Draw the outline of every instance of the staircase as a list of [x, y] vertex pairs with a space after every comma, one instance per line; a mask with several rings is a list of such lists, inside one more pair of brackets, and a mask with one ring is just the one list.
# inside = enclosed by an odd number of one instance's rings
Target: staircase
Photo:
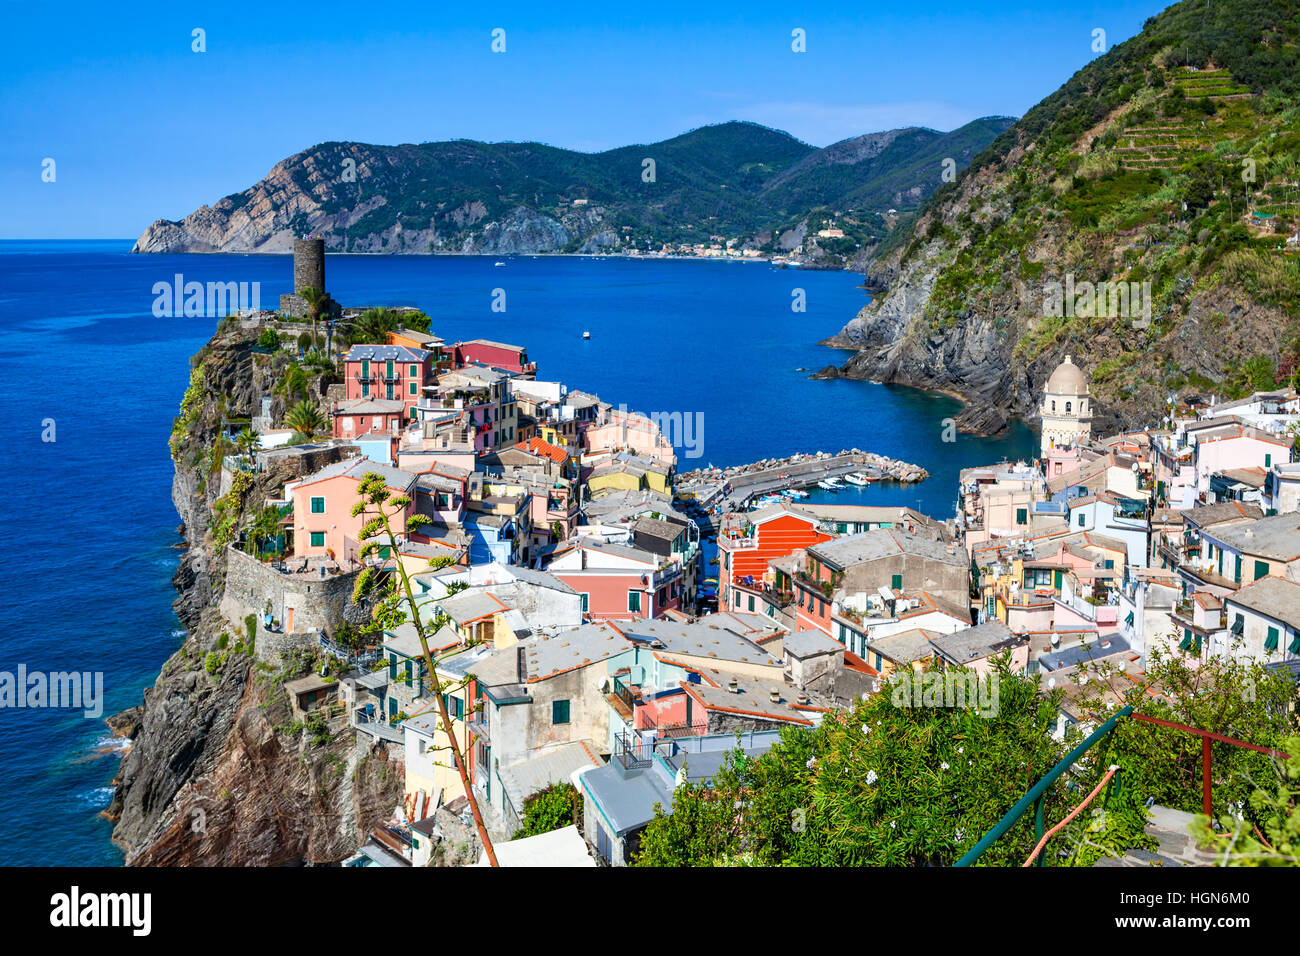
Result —
[[1166, 807], [1155, 805], [1150, 808], [1150, 818], [1145, 831], [1160, 842], [1156, 850], [1132, 849], [1122, 857], [1103, 857], [1095, 863], [1094, 867], [1159, 867], [1214, 866], [1214, 858], [1212, 854], [1197, 848], [1188, 831], [1193, 815]]

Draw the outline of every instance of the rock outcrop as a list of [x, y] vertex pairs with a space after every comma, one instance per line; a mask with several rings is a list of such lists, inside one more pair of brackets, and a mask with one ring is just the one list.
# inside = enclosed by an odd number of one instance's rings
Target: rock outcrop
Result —
[[[308, 653], [275, 667], [259, 660], [241, 622], [224, 621], [219, 609], [226, 571], [225, 546], [214, 539], [213, 507], [219, 496], [219, 471], [211, 470], [211, 450], [223, 419], [259, 415], [261, 396], [270, 393], [285, 360], [253, 351], [254, 333], [228, 322], [194, 358], [198, 374], [190, 414], [181, 416], [172, 446], [175, 468], [172, 497], [181, 518], [186, 551], [173, 580], [178, 592], [175, 608], [188, 633], [182, 645], [163, 666], [154, 684], [145, 690], [142, 705], [109, 719], [110, 729], [132, 741], [116, 778], [114, 796], [106, 815], [114, 822], [113, 839], [125, 852], [127, 865], [288, 865], [332, 863], [346, 857], [401, 800], [403, 769], [384, 752], [358, 752], [350, 732], [316, 728], [311, 732], [292, 721], [283, 684], [316, 666]], [[272, 467], [257, 477], [244, 500], [261, 501], [286, 478]], [[312, 380], [310, 392], [318, 396], [327, 382]]]

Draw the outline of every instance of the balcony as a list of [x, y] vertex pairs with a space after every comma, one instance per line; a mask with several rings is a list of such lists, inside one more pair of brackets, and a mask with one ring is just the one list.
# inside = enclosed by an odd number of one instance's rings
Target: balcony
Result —
[[1091, 600], [1077, 595], [1066, 596], [1053, 596], [1055, 602], [1093, 623], [1110, 625], [1118, 622], [1119, 605], [1109, 604], [1103, 602], [1095, 603]]

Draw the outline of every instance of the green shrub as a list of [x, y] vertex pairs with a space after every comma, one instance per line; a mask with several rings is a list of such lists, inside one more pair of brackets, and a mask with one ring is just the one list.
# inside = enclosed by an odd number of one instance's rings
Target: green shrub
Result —
[[572, 784], [567, 782], [552, 785], [535, 793], [524, 802], [522, 825], [513, 838], [538, 835], [575, 824], [581, 825], [583, 810], [583, 797]]

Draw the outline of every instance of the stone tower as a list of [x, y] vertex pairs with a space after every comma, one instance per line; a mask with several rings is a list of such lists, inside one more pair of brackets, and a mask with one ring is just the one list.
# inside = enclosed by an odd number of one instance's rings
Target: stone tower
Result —
[[310, 312], [306, 302], [297, 292], [308, 287], [325, 292], [325, 269], [324, 240], [319, 238], [307, 239], [295, 239], [293, 243], [293, 292], [280, 296], [280, 312], [295, 317], [304, 317]]
[[325, 278], [325, 269], [324, 240], [319, 238], [294, 239], [293, 248], [294, 262], [293, 266], [294, 276], [293, 292], [297, 293], [309, 287], [321, 292], [326, 291]]
[[1079, 367], [1073, 364], [1068, 354], [1048, 379], [1041, 408], [1041, 452], [1044, 458], [1052, 447], [1068, 447], [1091, 436], [1092, 409], [1087, 378]]

